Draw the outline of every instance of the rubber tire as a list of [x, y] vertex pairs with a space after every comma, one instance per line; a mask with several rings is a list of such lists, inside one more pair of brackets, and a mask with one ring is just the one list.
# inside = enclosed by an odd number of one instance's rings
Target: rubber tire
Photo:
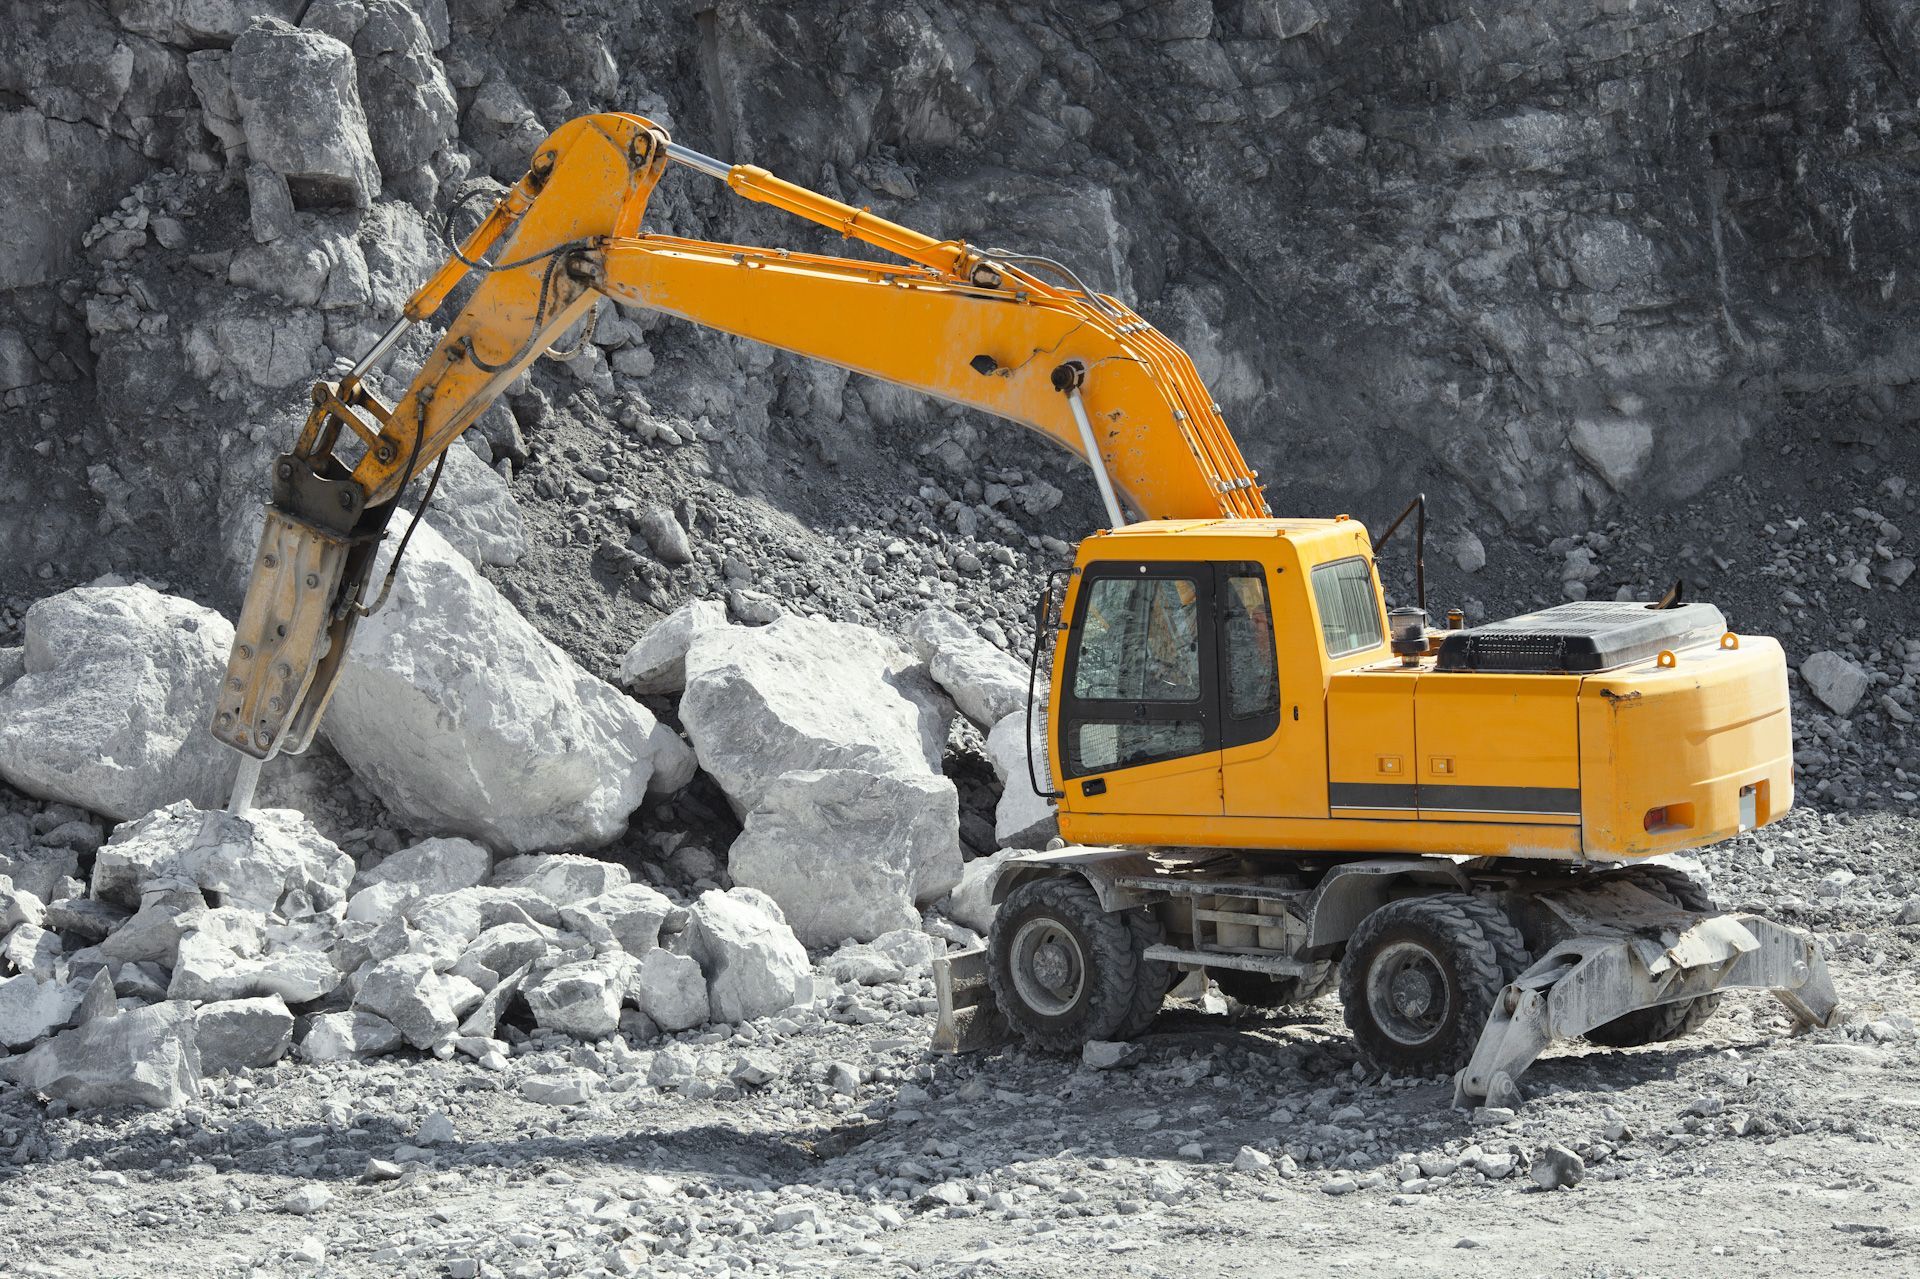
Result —
[[[1487, 937], [1468, 899], [1456, 893], [1391, 902], [1366, 917], [1349, 940], [1341, 967], [1340, 988], [1345, 1020], [1363, 1057], [1376, 1068], [1396, 1075], [1417, 1076], [1451, 1075], [1466, 1065], [1506, 982], [1495, 945]], [[1384, 946], [1401, 941], [1414, 941], [1434, 956], [1447, 982], [1448, 1015], [1430, 1038], [1417, 1046], [1400, 1043], [1378, 1026], [1369, 1007], [1366, 992], [1367, 971]]]
[[1330, 961], [1316, 963], [1308, 974], [1275, 978], [1256, 972], [1228, 968], [1209, 969], [1208, 975], [1227, 996], [1248, 1007], [1274, 1009], [1306, 1004], [1333, 990], [1339, 982], [1338, 966]]
[[1517, 926], [1503, 908], [1491, 897], [1462, 894], [1447, 894], [1444, 899], [1458, 902], [1479, 924], [1483, 933], [1495, 949], [1496, 959], [1506, 983], [1510, 983], [1533, 964], [1534, 958]]
[[[1118, 1039], [1127, 1025], [1138, 1021], [1151, 982], [1143, 988], [1138, 937], [1127, 917], [1104, 911], [1092, 886], [1077, 875], [1047, 877], [1015, 887], [996, 912], [989, 934], [987, 980], [997, 1004], [1012, 1029], [1030, 1046], [1072, 1053], [1090, 1041]], [[1080, 995], [1067, 1011], [1052, 1017], [1023, 1003], [1010, 971], [1012, 939], [1027, 921], [1044, 916], [1073, 935], [1079, 945], [1085, 971]]]
[[1168, 992], [1176, 982], [1178, 973], [1172, 964], [1139, 957], [1146, 948], [1164, 942], [1164, 929], [1159, 919], [1150, 911], [1143, 909], [1130, 912], [1123, 916], [1130, 929], [1137, 959], [1138, 975], [1129, 1011], [1113, 1037], [1120, 1040], [1130, 1040], [1145, 1032], [1157, 1016]]
[[[1724, 996], [1713, 994], [1637, 1010], [1588, 1031], [1585, 1037], [1590, 1043], [1613, 1048], [1640, 1047], [1680, 1039], [1702, 1026], [1718, 1008]], [[1673, 867], [1643, 866], [1623, 873], [1648, 892], [1667, 900], [1682, 909], [1704, 914], [1716, 909], [1706, 889], [1690, 876]]]

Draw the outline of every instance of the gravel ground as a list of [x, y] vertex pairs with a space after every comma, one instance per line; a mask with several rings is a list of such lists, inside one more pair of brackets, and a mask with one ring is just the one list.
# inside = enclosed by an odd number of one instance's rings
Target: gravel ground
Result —
[[[1089, 1264], [1110, 1274], [1275, 1276], [1389, 1269], [1399, 1274], [1715, 1275], [1910, 1273], [1920, 1270], [1920, 1070], [1913, 1029], [1920, 929], [1920, 866], [1913, 819], [1899, 813], [1799, 814], [1703, 859], [1727, 905], [1765, 907], [1823, 935], [1844, 1005], [1843, 1025], [1798, 1037], [1770, 997], [1735, 994], [1699, 1034], [1672, 1046], [1620, 1052], [1563, 1046], [1526, 1075], [1520, 1113], [1452, 1111], [1444, 1081], [1379, 1079], [1358, 1064], [1331, 998], [1289, 1014], [1245, 1014], [1216, 995], [1168, 1005], [1131, 1065], [1105, 1072], [1013, 1049], [953, 1060], [926, 1051], [932, 985], [924, 972], [874, 987], [823, 981], [815, 1005], [782, 1018], [629, 1045], [522, 1038], [504, 1069], [414, 1055], [363, 1063], [278, 1066], [211, 1083], [203, 1104], [184, 1113], [66, 1116], [12, 1093], [0, 1103], [0, 1272], [39, 1275], [557, 1275], [766, 1273], [1058, 1275]], [[1542, 1192], [1530, 1173], [1536, 1157], [1556, 1143], [1585, 1161], [1578, 1187]]]

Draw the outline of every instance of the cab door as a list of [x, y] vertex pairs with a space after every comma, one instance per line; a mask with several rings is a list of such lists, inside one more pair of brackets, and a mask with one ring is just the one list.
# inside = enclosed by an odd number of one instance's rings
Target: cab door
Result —
[[1222, 811], [1219, 682], [1214, 565], [1198, 562], [1096, 561], [1084, 569], [1074, 603], [1059, 706], [1053, 715], [1055, 748], [1067, 790], [1066, 807], [1085, 814], [1217, 815]]

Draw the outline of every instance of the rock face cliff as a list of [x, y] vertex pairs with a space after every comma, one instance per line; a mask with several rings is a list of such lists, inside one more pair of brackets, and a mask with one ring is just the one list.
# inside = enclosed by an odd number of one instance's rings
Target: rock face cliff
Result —
[[[94, 0], [22, 6], [1, 35], [0, 389], [10, 427], [0, 438], [0, 591], [26, 596], [118, 567], [171, 576], [217, 600], [233, 583], [221, 546], [245, 547], [261, 466], [284, 443], [311, 379], [363, 348], [438, 256], [437, 220], [456, 192], [481, 179], [512, 180], [543, 133], [574, 114], [613, 107], [653, 115], [691, 146], [774, 171], [938, 233], [1057, 256], [1132, 303], [1193, 351], [1280, 511], [1382, 513], [1425, 486], [1485, 533], [1546, 538], [1689, 497], [1807, 434], [1838, 446], [1817, 461], [1873, 473], [1910, 454], [1916, 356], [1902, 321], [1914, 307], [1912, 175], [1920, 75], [1920, 5], [1901, 0], [1405, 0], [1231, 0], [1061, 5], [443, 0]], [[614, 315], [583, 362], [543, 369], [488, 421], [483, 457], [501, 463], [551, 543], [505, 578], [591, 622], [621, 588], [655, 614], [684, 595], [656, 559], [625, 560], [563, 507], [595, 498], [593, 467], [670, 502], [698, 480], [713, 507], [746, 492], [815, 530], [868, 525], [941, 544], [941, 566], [1046, 533], [1071, 540], [1099, 518], [1079, 469], [1007, 427], [652, 317]], [[679, 233], [825, 249], [832, 239], [679, 171], [654, 201], [653, 225]], [[627, 474], [598, 456], [603, 438], [621, 438], [682, 459]], [[754, 586], [834, 602], [835, 585], [754, 572]], [[698, 542], [726, 521], [682, 511]], [[1037, 482], [1067, 496], [1027, 500]]]

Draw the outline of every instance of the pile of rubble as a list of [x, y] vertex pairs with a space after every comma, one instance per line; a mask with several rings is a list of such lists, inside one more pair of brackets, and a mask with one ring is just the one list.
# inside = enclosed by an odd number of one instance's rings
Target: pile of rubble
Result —
[[[882, 980], [924, 965], [944, 943], [923, 932], [923, 910], [945, 904], [924, 926], [964, 943], [990, 912], [978, 870], [964, 879], [959, 791], [941, 771], [959, 707], [974, 732], [1019, 743], [1027, 671], [948, 610], [925, 611], [909, 648], [864, 627], [786, 614], [763, 626], [734, 625], [717, 601], [686, 606], [631, 646], [620, 678], [659, 705], [674, 701], [687, 738], [545, 641], [429, 522], [417, 531], [386, 606], [361, 627], [323, 732], [350, 772], [424, 840], [354, 858], [298, 811], [218, 812], [236, 763], [205, 731], [234, 631], [216, 612], [145, 586], [107, 582], [42, 599], [26, 613], [24, 647], [0, 653], [0, 779], [52, 805], [0, 825], [0, 1041], [6, 1078], [76, 1106], [175, 1105], [198, 1096], [201, 1077], [269, 1064], [290, 1052], [307, 1061], [357, 1059], [406, 1047], [501, 1066], [521, 1025], [587, 1042], [632, 1041], [811, 1005], [815, 976], [806, 948], [837, 951], [829, 969], [845, 980]], [[686, 788], [699, 770], [719, 788], [741, 824], [725, 862], [733, 886], [684, 895], [637, 882], [625, 865], [577, 854], [620, 837], [647, 796]], [[999, 803], [1002, 834], [1043, 834], [1052, 814], [1027, 786], [1007, 785]], [[286, 788], [308, 764], [277, 758], [267, 779]]]
[[716, 1021], [744, 1021], [812, 1002], [812, 967], [774, 902], [751, 889], [711, 890], [685, 906], [630, 878], [625, 868], [578, 855], [525, 855], [498, 860], [480, 844], [457, 838], [433, 838], [361, 869], [296, 813], [261, 809], [242, 817], [201, 811], [183, 801], [121, 826], [94, 854], [87, 884], [72, 878], [80, 855], [8, 858], [13, 873], [0, 891], [0, 915], [10, 926], [3, 953], [16, 975], [0, 982], [0, 1045], [28, 1051], [0, 1066], [13, 1081], [78, 1106], [175, 1105], [198, 1097], [200, 1076], [271, 1064], [290, 1050], [308, 1062], [361, 1058], [407, 1046], [446, 1055], [458, 1050], [496, 1067], [510, 1049], [496, 1034], [512, 1000], [521, 1000], [534, 1026], [591, 1042], [623, 1034], [638, 1041]]

